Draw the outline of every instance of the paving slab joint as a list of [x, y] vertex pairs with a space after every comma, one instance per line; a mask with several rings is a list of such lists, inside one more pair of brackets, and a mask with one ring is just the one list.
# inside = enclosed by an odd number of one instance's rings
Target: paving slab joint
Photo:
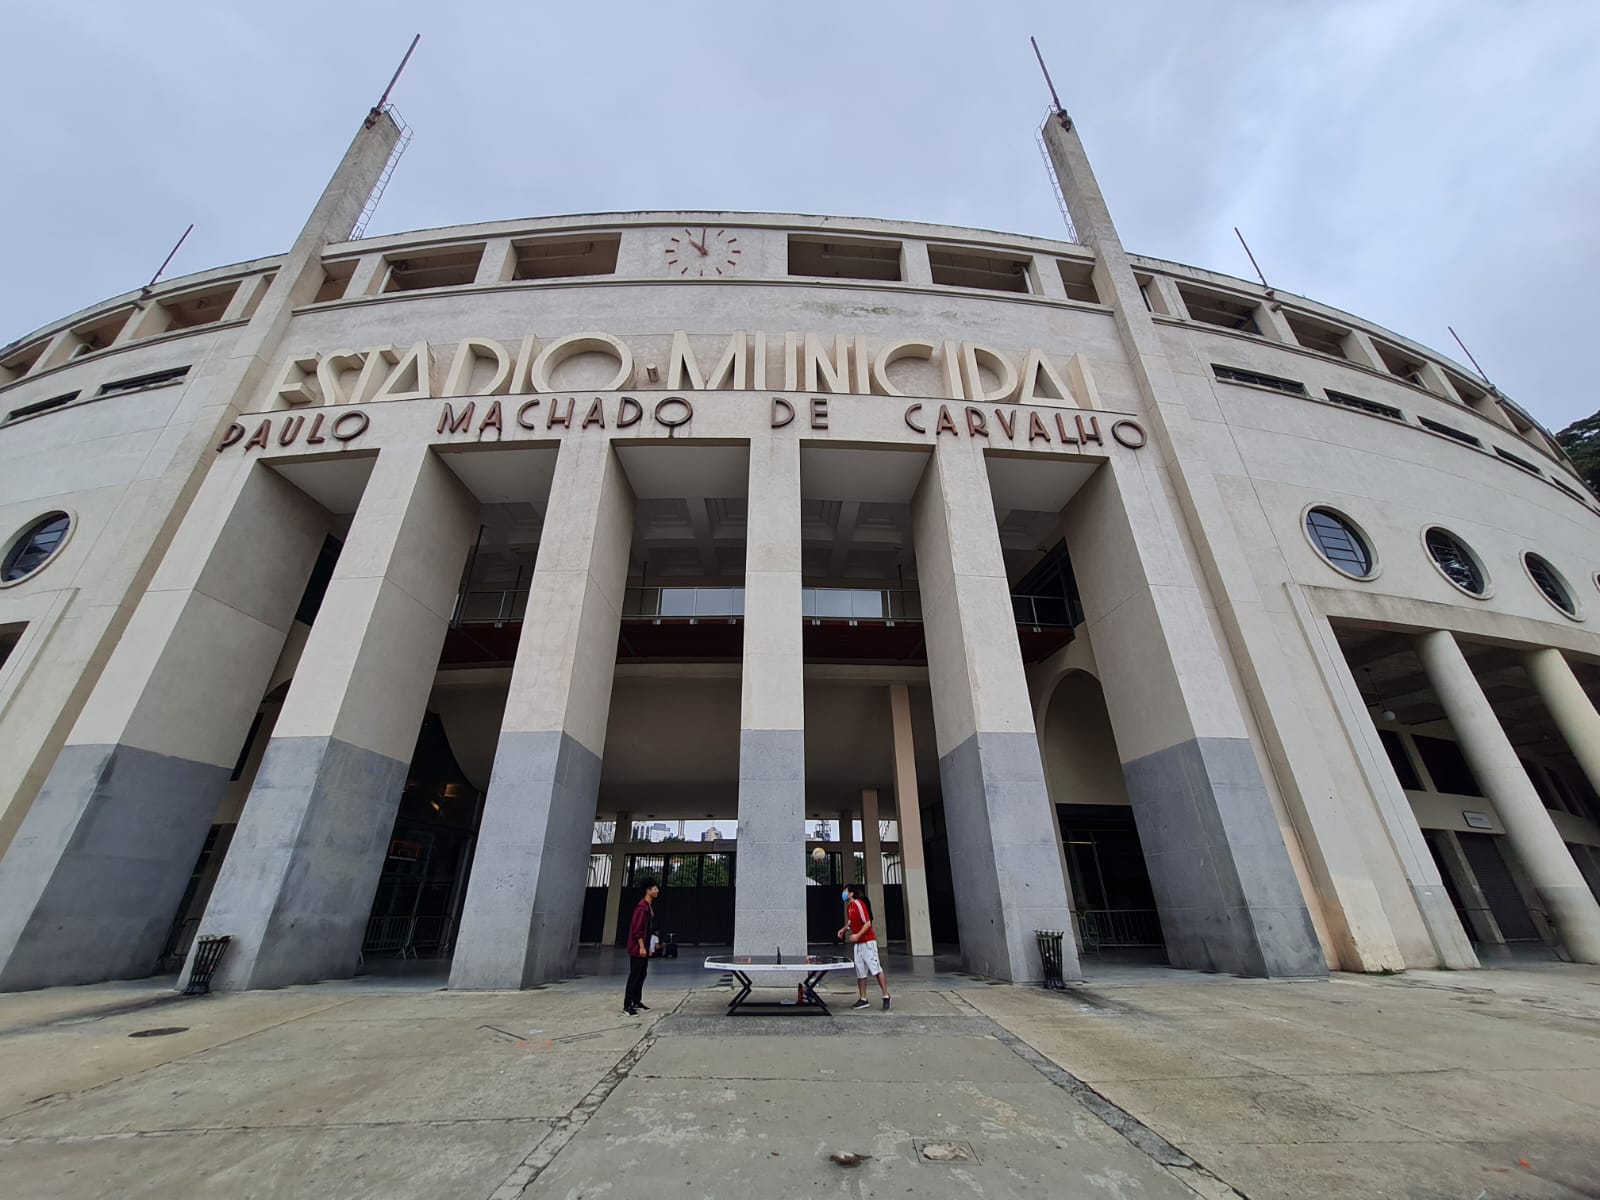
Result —
[[[542, 1138], [490, 1196], [488, 1200], [520, 1200], [529, 1194], [541, 1175], [580, 1131], [656, 1042], [654, 1022], [638, 1043], [624, 1055], [569, 1112], [552, 1123], [549, 1133]], [[657, 1023], [678, 1013], [688, 1001], [692, 992], [686, 994], [669, 1012], [662, 1014]]]
[[[1055, 1086], [1067, 1092], [1081, 1105], [1196, 1194], [1211, 1200], [1248, 1200], [1247, 1196], [1228, 1184], [1154, 1130], [1088, 1084], [1057, 1064], [1024, 1040], [994, 1021], [994, 1037]], [[944, 993], [952, 1004], [980, 1016], [986, 1016], [957, 991]]]

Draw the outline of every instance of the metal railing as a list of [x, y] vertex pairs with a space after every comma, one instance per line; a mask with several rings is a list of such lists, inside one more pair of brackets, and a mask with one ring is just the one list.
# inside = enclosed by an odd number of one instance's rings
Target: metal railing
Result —
[[744, 616], [744, 587], [682, 587], [638, 586], [625, 589], [622, 615], [624, 619], [647, 619], [651, 620], [674, 619], [697, 620], [709, 618], [731, 619]]
[[509, 621], [521, 621], [525, 615], [529, 594], [528, 589], [496, 590], [469, 590], [458, 595], [453, 624], [497, 624]]
[[1082, 616], [1073, 612], [1073, 607], [1065, 597], [1049, 595], [1021, 595], [1013, 594], [1011, 598], [1015, 623], [1039, 629], [1046, 628], [1070, 628], [1081, 622]]
[[879, 621], [890, 623], [897, 621], [921, 621], [922, 613], [919, 591], [909, 589], [858, 589], [802, 587], [802, 613], [805, 618], [813, 620], [836, 619]]
[[[734, 619], [744, 616], [745, 590], [742, 586], [695, 587], [636, 586], [626, 588], [622, 615], [625, 619], [666, 620]], [[802, 587], [802, 613], [805, 619], [896, 622], [923, 620], [920, 592], [915, 589], [877, 589]], [[525, 589], [470, 589], [458, 595], [452, 625], [499, 624], [524, 620], [530, 593]], [[1014, 622], [1036, 628], [1069, 628], [1081, 622], [1082, 616], [1068, 598], [1051, 595], [1012, 595]]]
[[400, 958], [417, 958], [423, 953], [442, 955], [449, 953], [451, 932], [449, 917], [398, 915], [369, 918], [361, 949], [361, 954], [391, 953]]
[[1095, 951], [1103, 947], [1162, 947], [1164, 943], [1157, 910], [1117, 909], [1090, 910], [1078, 912], [1078, 922], [1080, 947], [1086, 952]]

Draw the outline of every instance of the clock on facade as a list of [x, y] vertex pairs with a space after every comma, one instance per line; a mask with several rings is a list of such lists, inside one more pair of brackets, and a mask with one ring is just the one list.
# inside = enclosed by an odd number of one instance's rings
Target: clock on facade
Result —
[[711, 278], [727, 276], [735, 272], [742, 253], [737, 237], [724, 229], [702, 227], [697, 230], [685, 228], [678, 234], [670, 237], [664, 251], [669, 275]]

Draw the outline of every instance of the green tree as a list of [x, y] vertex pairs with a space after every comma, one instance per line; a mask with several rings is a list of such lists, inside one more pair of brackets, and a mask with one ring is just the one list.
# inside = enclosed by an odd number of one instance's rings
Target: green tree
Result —
[[1556, 439], [1571, 458], [1574, 465], [1592, 490], [1600, 494], [1600, 411], [1568, 426], [1556, 434]]

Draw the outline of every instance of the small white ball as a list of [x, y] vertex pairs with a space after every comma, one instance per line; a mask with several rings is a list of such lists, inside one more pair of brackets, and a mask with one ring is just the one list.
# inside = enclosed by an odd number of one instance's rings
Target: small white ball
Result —
[[823, 847], [819, 846], [813, 849], [812, 853], [812, 857], [815, 861], [820, 862], [824, 861], [826, 857], [826, 852]]

